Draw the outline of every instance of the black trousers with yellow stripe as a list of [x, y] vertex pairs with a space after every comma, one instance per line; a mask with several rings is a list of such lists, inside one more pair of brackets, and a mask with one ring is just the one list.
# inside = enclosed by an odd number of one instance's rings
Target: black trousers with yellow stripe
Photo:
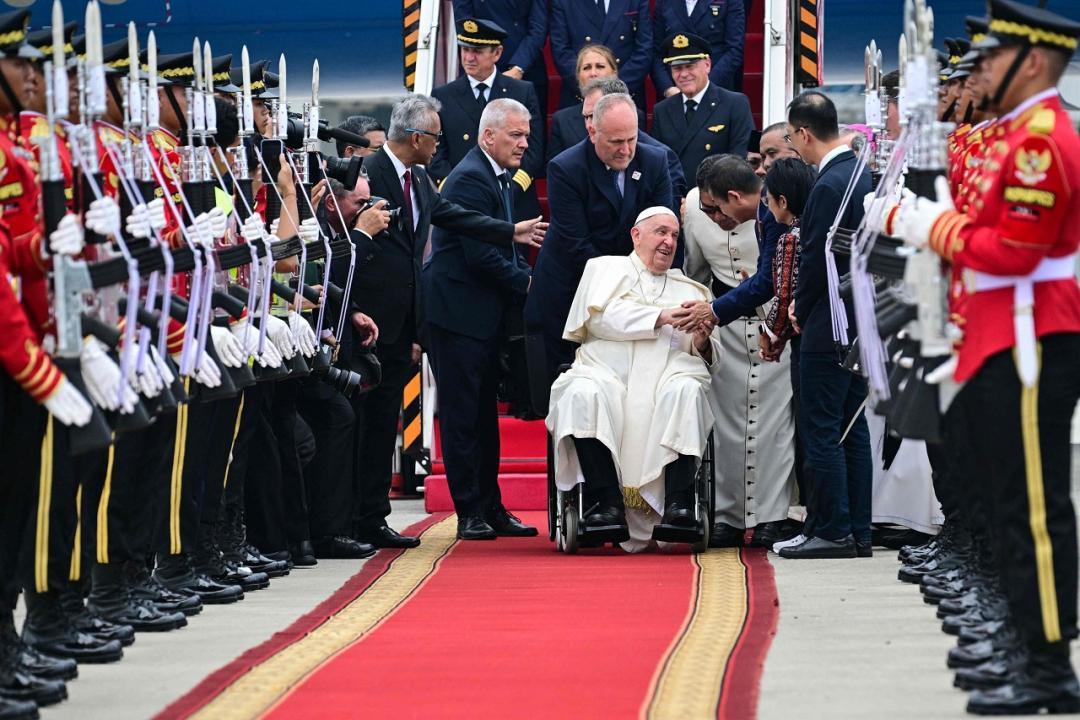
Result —
[[0, 373], [0, 462], [4, 463], [0, 477], [0, 612], [14, 609], [20, 589], [19, 571], [21, 550], [35, 511], [41, 467], [41, 450], [47, 415], [41, 407], [4, 373]]
[[1077, 576], [1078, 564], [1076, 520], [1071, 498], [1071, 419], [1080, 396], [1080, 334], [1045, 335], [1040, 344], [1040, 372], [1036, 386], [1027, 389], [1020, 383], [1012, 350], [993, 355], [959, 393], [950, 412], [950, 421], [966, 424], [971, 451], [972, 478], [981, 480], [990, 528], [988, 534], [993, 539], [1003, 587], [1008, 598], [1013, 620], [1030, 643], [1035, 646], [1077, 638]]

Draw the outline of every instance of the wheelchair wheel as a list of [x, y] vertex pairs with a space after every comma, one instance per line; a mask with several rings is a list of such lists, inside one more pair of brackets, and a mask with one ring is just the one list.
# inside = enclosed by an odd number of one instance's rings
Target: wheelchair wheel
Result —
[[691, 553], [698, 554], [706, 552], [708, 549], [711, 530], [711, 523], [708, 519], [708, 506], [706, 502], [699, 505], [704, 524], [704, 530], [702, 538], [700, 541], [691, 545]]
[[562, 528], [562, 551], [568, 554], [576, 554], [578, 549], [578, 538], [579, 520], [577, 510], [572, 504], [567, 503], [564, 510]]

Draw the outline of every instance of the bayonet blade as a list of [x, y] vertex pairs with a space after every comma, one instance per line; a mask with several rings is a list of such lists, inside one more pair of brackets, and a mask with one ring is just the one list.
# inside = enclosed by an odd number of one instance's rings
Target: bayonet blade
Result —
[[52, 25], [52, 58], [54, 67], [64, 67], [65, 62], [64, 55], [64, 18], [63, 11], [60, 0], [54, 0], [51, 19]]
[[129, 67], [129, 75], [130, 85], [132, 88], [136, 87], [139, 79], [139, 50], [137, 34], [135, 23], [133, 21], [128, 24], [128, 45]]
[[252, 95], [251, 88], [251, 74], [249, 56], [246, 45], [243, 45], [242, 52], [243, 101], [242, 113], [243, 124], [242, 129], [244, 134], [254, 134]]
[[86, 65], [87, 91], [86, 96], [87, 110], [90, 115], [95, 118], [105, 114], [106, 110], [106, 90], [104, 70], [100, 8], [96, 0], [92, 0], [87, 7], [85, 22]]
[[313, 106], [317, 106], [319, 101], [319, 94], [320, 72], [318, 59], [314, 60], [312, 75], [312, 91], [311, 89], [312, 96], [311, 101]]
[[283, 138], [287, 137], [288, 131], [288, 107], [286, 77], [286, 62], [284, 54], [281, 54], [279, 58], [279, 100], [277, 120], [278, 128], [278, 137]]
[[197, 92], [202, 91], [202, 81], [203, 81], [201, 69], [201, 45], [197, 36], [193, 44], [193, 59], [194, 77], [193, 88]]
[[152, 29], [148, 36], [147, 46], [148, 64], [147, 70], [148, 74], [147, 109], [147, 130], [152, 131], [159, 128], [159, 105], [157, 77], [157, 53], [156, 38]]
[[203, 48], [203, 67], [205, 78], [205, 83], [204, 90], [208, 93], [213, 93], [214, 89], [213, 70], [213, 63], [211, 49], [209, 41], [205, 41]]

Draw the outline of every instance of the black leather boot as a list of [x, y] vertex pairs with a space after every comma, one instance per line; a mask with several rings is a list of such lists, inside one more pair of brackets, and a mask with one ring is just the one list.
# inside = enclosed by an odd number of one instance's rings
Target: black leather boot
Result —
[[977, 642], [958, 646], [949, 650], [947, 658], [947, 667], [952, 669], [967, 668], [973, 668], [998, 656], [1004, 651], [1013, 649], [1019, 644], [1020, 640], [1018, 633], [1011, 625], [1007, 625], [998, 633], [991, 638]]
[[0, 720], [39, 720], [40, 716], [38, 712], [36, 703], [32, 701], [22, 701], [8, 700], [0, 698]]
[[195, 554], [194, 568], [196, 572], [206, 575], [216, 582], [223, 584], [239, 585], [245, 592], [263, 589], [269, 586], [269, 577], [264, 573], [255, 573], [245, 566], [239, 566], [226, 562], [214, 539], [214, 528], [204, 524], [201, 529], [199, 547]]
[[165, 614], [179, 612], [188, 617], [199, 614], [203, 610], [202, 602], [197, 594], [173, 591], [165, 587], [152, 575], [148, 567], [143, 562], [127, 562], [124, 567], [124, 579], [133, 600], [137, 603], [151, 603], [156, 609]]
[[224, 519], [217, 527], [217, 541], [226, 561], [235, 565], [247, 566], [254, 572], [264, 572], [270, 578], [281, 577], [289, 574], [291, 567], [287, 560], [274, 560], [264, 555], [256, 548], [247, 542], [242, 505], [226, 505], [224, 509]]
[[983, 715], [1034, 715], [1045, 711], [1050, 714], [1080, 713], [1080, 685], [1070, 662], [1067, 641], [1050, 644], [1041, 644], [1027, 649], [1027, 661], [1021, 664], [1003, 685], [987, 690], [977, 690], [971, 694], [967, 707], [969, 713]]
[[22, 637], [26, 644], [45, 654], [73, 659], [81, 663], [108, 663], [120, 660], [123, 655], [121, 643], [117, 640], [102, 641], [91, 635], [75, 630], [68, 620], [55, 593], [50, 591], [43, 593], [28, 590], [23, 592], [28, 612], [22, 630]]
[[57, 658], [45, 655], [27, 645], [16, 631], [12, 611], [0, 612], [0, 659], [9, 658], [21, 671], [43, 679], [62, 680], [71, 680], [78, 676], [77, 662], [67, 658]]
[[197, 595], [203, 604], [229, 604], [243, 599], [244, 591], [239, 585], [218, 583], [203, 574], [195, 573], [186, 555], [178, 555], [160, 555], [153, 576], [168, 589]]
[[74, 629], [94, 636], [102, 640], [118, 640], [122, 646], [129, 646], [134, 643], [135, 637], [134, 628], [128, 624], [109, 621], [90, 612], [84, 602], [81, 589], [70, 583], [59, 591], [60, 602], [69, 621]]
[[1000, 686], [1007, 683], [1013, 676], [1027, 664], [1028, 660], [1027, 648], [1020, 643], [1009, 648], [997, 652], [988, 660], [974, 667], [957, 669], [954, 679], [954, 686], [964, 690], [987, 689]]
[[46, 706], [58, 703], [67, 698], [67, 691], [65, 682], [61, 680], [50, 680], [36, 677], [23, 671], [10, 656], [0, 657], [0, 701], [12, 701], [32, 703], [36, 706]]
[[186, 626], [187, 620], [182, 612], [163, 613], [149, 601], [138, 601], [133, 599], [127, 584], [123, 567], [117, 564], [96, 564], [92, 571], [92, 587], [88, 603], [90, 611], [96, 615], [109, 621], [132, 627], [135, 632], [164, 632]]

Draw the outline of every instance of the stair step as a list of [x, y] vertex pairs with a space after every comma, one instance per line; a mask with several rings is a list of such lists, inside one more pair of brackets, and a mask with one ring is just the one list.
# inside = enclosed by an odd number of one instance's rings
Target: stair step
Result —
[[[543, 421], [530, 421], [520, 420], [511, 416], [499, 416], [500, 444], [500, 454], [504, 459], [511, 458], [515, 459], [520, 458], [526, 459], [546, 457], [546, 429]], [[442, 458], [441, 434], [438, 430], [438, 419], [436, 419], [435, 446], [435, 458]]]
[[[545, 473], [547, 466], [546, 458], [542, 457], [536, 458], [502, 458], [500, 462], [499, 471], [499, 475], [516, 474], [539, 473]], [[441, 475], [445, 474], [445, 464], [441, 460], [433, 463], [431, 475]]]
[[[499, 481], [503, 503], [510, 512], [534, 510], [546, 510], [547, 494], [546, 490], [547, 478], [546, 473], [535, 473], [516, 473], [500, 474]], [[425, 479], [424, 488], [425, 508], [426, 512], [453, 511], [454, 509], [445, 474], [432, 474]]]

